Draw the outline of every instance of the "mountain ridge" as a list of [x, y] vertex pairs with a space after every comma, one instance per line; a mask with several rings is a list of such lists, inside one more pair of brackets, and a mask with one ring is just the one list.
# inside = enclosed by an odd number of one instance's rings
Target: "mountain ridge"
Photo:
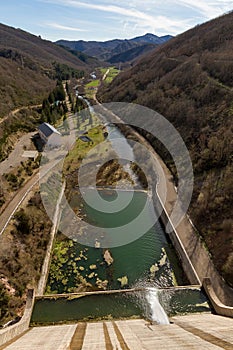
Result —
[[[88, 41], [80, 40], [76, 41], [60, 40], [56, 41], [56, 44], [60, 46], [61, 45], [68, 48], [73, 50], [80, 51], [86, 54], [97, 58], [100, 60], [107, 61], [111, 63], [113, 57], [118, 55], [118, 62], [122, 62], [120, 54], [121, 52], [124, 56], [124, 61], [126, 61], [127, 50], [128, 51], [135, 49], [135, 52], [138, 52], [138, 57], [145, 53], [145, 51], [153, 50], [158, 46], [163, 44], [167, 41], [174, 37], [168, 35], [160, 37], [150, 33], [144, 35], [130, 39], [114, 39], [106, 41]], [[131, 61], [131, 57], [129, 53], [129, 57], [128, 61]], [[138, 48], [141, 47], [141, 50]]]

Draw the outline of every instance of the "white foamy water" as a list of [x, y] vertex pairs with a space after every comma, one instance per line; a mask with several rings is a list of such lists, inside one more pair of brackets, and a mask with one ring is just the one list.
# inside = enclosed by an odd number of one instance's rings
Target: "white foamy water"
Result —
[[168, 317], [166, 313], [160, 303], [158, 299], [158, 291], [154, 288], [152, 288], [148, 290], [147, 296], [147, 300], [150, 306], [151, 312], [151, 319], [152, 321], [162, 325], [166, 325], [170, 324]]

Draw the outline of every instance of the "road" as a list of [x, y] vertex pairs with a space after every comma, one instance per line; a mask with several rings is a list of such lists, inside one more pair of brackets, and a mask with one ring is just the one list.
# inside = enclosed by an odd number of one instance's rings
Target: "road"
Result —
[[50, 162], [42, 168], [38, 169], [37, 171], [26, 183], [15, 195], [11, 201], [9, 203], [3, 212], [0, 217], [0, 235], [3, 233], [9, 222], [23, 201], [29, 193], [33, 188], [34, 186], [38, 184], [40, 179], [41, 179], [45, 176], [60, 162], [60, 158], [58, 157], [59, 158], [54, 157], [53, 161]]
[[19, 207], [28, 194], [32, 189], [39, 181], [39, 175], [37, 172], [36, 174], [32, 176], [26, 184], [18, 191], [14, 197], [9, 203], [3, 212], [0, 217], [0, 235], [3, 233], [9, 222], [12, 218], [16, 211]]
[[[16, 193], [9, 203], [7, 205], [0, 217], [0, 235], [3, 233], [9, 222], [20, 205], [30, 191], [39, 181], [39, 176], [37, 172], [36, 174], [32, 176], [26, 184], [20, 189]], [[7, 159], [0, 163], [0, 177], [4, 174], [9, 172], [20, 165], [21, 161], [25, 161], [25, 158], [21, 157], [25, 149], [23, 148], [30, 149], [31, 142], [31, 138], [35, 133], [34, 131], [33, 133], [29, 133], [22, 136], [15, 146], [14, 150], [12, 151]]]
[[[11, 200], [4, 210], [0, 217], [0, 235], [2, 234], [15, 213], [21, 204], [28, 194], [32, 189], [39, 181], [39, 176], [37, 172], [36, 174], [32, 176], [28, 182], [19, 190]], [[8, 158], [0, 163], [0, 176], [4, 174], [9, 172], [20, 165], [21, 161], [26, 161], [22, 156], [25, 148], [30, 150], [31, 138], [36, 132], [26, 134], [21, 137], [8, 157]], [[34, 108], [42, 106], [40, 105], [35, 105], [31, 106], [26, 106], [18, 108], [11, 112], [11, 114], [15, 114], [24, 108]], [[0, 124], [9, 117], [7, 116], [0, 120]]]

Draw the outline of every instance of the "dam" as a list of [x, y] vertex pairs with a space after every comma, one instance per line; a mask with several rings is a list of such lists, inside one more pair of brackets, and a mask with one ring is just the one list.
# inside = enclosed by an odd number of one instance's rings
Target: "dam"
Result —
[[[82, 192], [88, 202], [82, 202], [78, 187], [72, 188], [72, 195], [70, 199], [71, 207], [79, 211], [81, 207], [85, 221], [94, 225], [95, 244], [86, 245], [57, 233], [45, 292], [45, 296], [37, 296], [31, 322], [32, 325], [48, 324], [69, 321], [101, 320], [140, 317], [159, 323], [169, 323], [168, 317], [181, 313], [209, 311], [210, 309], [207, 299], [200, 287], [171, 288], [190, 284], [179, 259], [154, 210], [151, 194], [143, 189], [132, 190], [124, 186], [120, 188], [82, 186]], [[108, 126], [108, 138], [119, 158], [129, 157], [133, 158], [132, 149], [116, 126]], [[102, 200], [110, 207], [116, 199], [121, 210], [107, 213], [100, 209], [100, 199], [95, 194], [96, 188]], [[124, 244], [118, 244], [120, 237], [127, 237], [128, 241]], [[123, 143], [118, 144], [111, 140], [123, 138]], [[97, 292], [99, 288], [106, 289], [104, 293]], [[113, 294], [112, 290], [118, 290], [123, 292]], [[101, 227], [99, 237], [95, 232]], [[137, 225], [130, 224], [137, 219]], [[64, 215], [66, 222], [68, 222], [66, 213]], [[125, 293], [126, 288], [132, 291]], [[135, 234], [136, 229], [141, 235]], [[143, 226], [146, 222], [145, 233]], [[105, 258], [108, 254], [110, 261]]]
[[[101, 251], [95, 247], [91, 248], [77, 246], [74, 241], [71, 265], [74, 270], [78, 267], [72, 263], [81, 256], [81, 265], [85, 270], [80, 270], [83, 277], [94, 284], [98, 277], [101, 281], [108, 280], [109, 289], [101, 293], [73, 293], [68, 291], [76, 286], [67, 278], [54, 281], [54, 276], [50, 273], [47, 285], [47, 295], [35, 297], [33, 311], [29, 321], [31, 326], [25, 334], [21, 334], [20, 338], [5, 344], [4, 348], [10, 350], [19, 349], [44, 349], [48, 350], [63, 349], [149, 349], [159, 348], [184, 349], [216, 349], [220, 348], [229, 349], [233, 348], [232, 332], [233, 328], [233, 320], [228, 318], [215, 315], [203, 290], [198, 286], [189, 286], [189, 282], [175, 253], [171, 248], [171, 244], [158, 221], [157, 226], [148, 231], [145, 235], [131, 244], [136, 246], [121, 248], [111, 248], [111, 254], [114, 260], [109, 274], [109, 266], [104, 265]], [[104, 219], [97, 213], [93, 213], [93, 209], [87, 207], [86, 211], [94, 215], [96, 221]], [[123, 277], [127, 277], [126, 286], [121, 286], [122, 281], [126, 281]], [[111, 293], [112, 288], [118, 288], [119, 292]], [[140, 199], [136, 197], [135, 204], [140, 205]], [[121, 262], [122, 266], [114, 266], [114, 262]], [[110, 202], [109, 194], [105, 191], [102, 195], [107, 195]], [[179, 284], [186, 284], [183, 288], [179, 288]], [[98, 267], [91, 270], [90, 265]], [[106, 228], [109, 228], [109, 222], [106, 222]], [[158, 278], [154, 284], [155, 274]], [[144, 197], [139, 191], [138, 196]], [[147, 246], [143, 240], [147, 240]], [[131, 207], [133, 213], [135, 208]]]
[[111, 350], [115, 349], [122, 350], [136, 350], [169, 349], [175, 350], [186, 349], [233, 349], [233, 319], [209, 314], [202, 314], [200, 315], [191, 315], [175, 317], [172, 320], [173, 323], [169, 325], [153, 325], [141, 319], [137, 320], [114, 321], [83, 323], [32, 328], [20, 338], [4, 348], [6, 350], [72, 350]]

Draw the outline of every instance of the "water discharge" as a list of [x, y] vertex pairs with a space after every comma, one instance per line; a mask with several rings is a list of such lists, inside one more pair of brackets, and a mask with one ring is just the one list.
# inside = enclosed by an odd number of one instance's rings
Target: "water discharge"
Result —
[[149, 288], [148, 291], [146, 298], [150, 306], [150, 310], [151, 314], [150, 318], [152, 322], [156, 322], [158, 324], [162, 325], [166, 325], [170, 324], [168, 317], [165, 311], [159, 301], [158, 296], [158, 290], [155, 288]]

